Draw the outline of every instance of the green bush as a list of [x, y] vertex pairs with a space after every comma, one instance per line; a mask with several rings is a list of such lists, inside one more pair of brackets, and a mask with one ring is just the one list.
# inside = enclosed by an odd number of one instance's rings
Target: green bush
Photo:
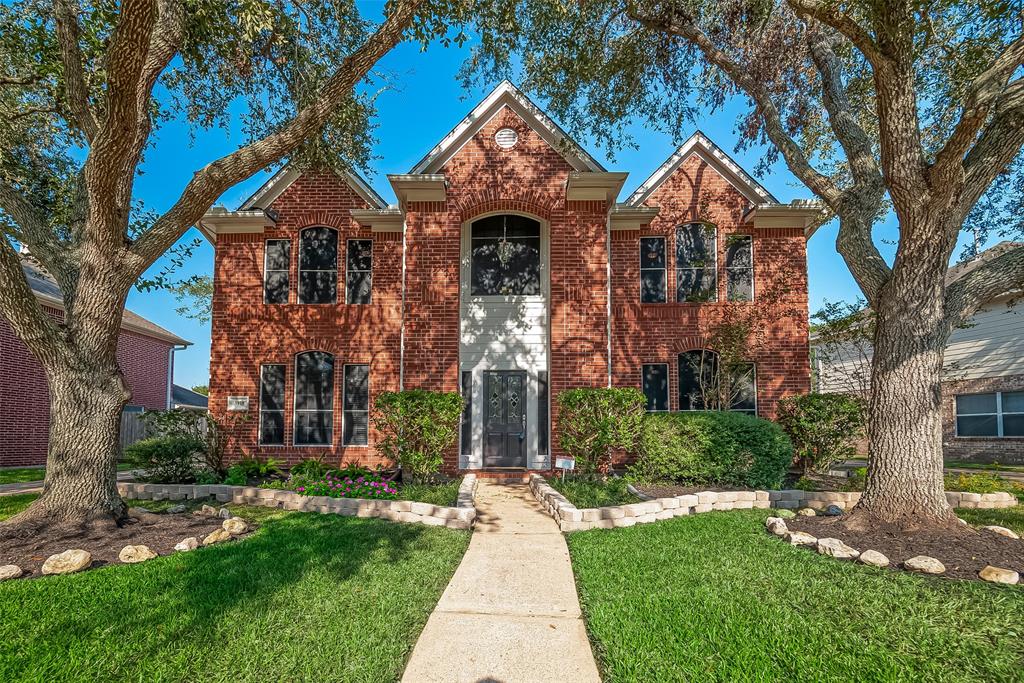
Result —
[[617, 449], [633, 452], [639, 443], [644, 419], [646, 399], [641, 391], [633, 388], [581, 388], [560, 392], [557, 397], [558, 407], [559, 443], [562, 449], [576, 461], [576, 471], [583, 474], [595, 472], [606, 473], [611, 469], [613, 451]]
[[793, 455], [792, 444], [783, 430], [775, 423], [742, 413], [718, 411], [697, 411], [673, 413], [649, 413], [644, 420], [639, 457], [629, 469], [630, 475], [642, 480], [669, 480], [700, 485], [734, 486], [767, 489], [780, 487]]
[[1013, 494], [1024, 503], [1024, 485], [995, 475], [986, 473], [970, 474], [945, 474], [944, 482], [945, 490], [950, 491], [981, 493], [1007, 492]]
[[124, 453], [125, 458], [133, 467], [142, 471], [142, 479], [156, 483], [193, 483], [199, 475], [206, 471], [204, 460], [205, 445], [203, 441], [194, 438], [175, 436], [162, 436], [143, 439], [126, 447]]
[[410, 475], [414, 481], [422, 481], [437, 473], [441, 468], [445, 451], [454, 447], [458, 437], [464, 400], [457, 392], [446, 393], [421, 390], [410, 390], [399, 392], [383, 392], [377, 395], [374, 406], [373, 422], [380, 435], [376, 444], [378, 451], [390, 459]]
[[316, 458], [309, 458], [301, 461], [290, 468], [289, 472], [292, 477], [303, 477], [313, 479], [324, 478], [332, 469], [321, 460]]
[[856, 441], [863, 436], [865, 423], [864, 402], [860, 397], [840, 393], [832, 394], [811, 393], [784, 398], [778, 402], [776, 420], [788, 434], [794, 446], [799, 465], [805, 473], [827, 471], [833, 464], [847, 459], [856, 453]]

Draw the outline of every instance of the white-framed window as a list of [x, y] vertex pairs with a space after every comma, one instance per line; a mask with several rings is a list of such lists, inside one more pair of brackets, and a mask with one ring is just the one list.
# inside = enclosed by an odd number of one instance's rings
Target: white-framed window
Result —
[[666, 237], [655, 236], [640, 238], [639, 246], [640, 252], [640, 302], [645, 303], [665, 303], [667, 299], [666, 254]]
[[288, 303], [289, 294], [290, 240], [284, 239], [265, 240], [264, 277], [264, 304], [284, 304]]
[[348, 239], [346, 247], [347, 256], [346, 263], [346, 304], [370, 304], [372, 295], [372, 263], [373, 241], [369, 239]]
[[718, 353], [705, 349], [697, 349], [678, 354], [679, 409], [683, 411], [692, 410], [718, 410], [723, 409], [757, 415], [756, 391], [756, 365], [752, 363], [736, 363], [728, 373], [720, 373]]
[[713, 225], [702, 223], [690, 223], [676, 228], [676, 301], [681, 303], [686, 302], [717, 302], [717, 229]]
[[344, 368], [343, 401], [343, 445], [368, 445], [369, 409], [369, 364], [346, 364]]
[[284, 445], [285, 441], [284, 423], [285, 401], [285, 385], [286, 367], [282, 364], [269, 364], [260, 366], [259, 424], [258, 431], [258, 442], [262, 445]]
[[725, 260], [727, 301], [754, 301], [753, 239], [751, 235], [733, 234], [727, 236], [725, 240]]
[[957, 395], [955, 399], [956, 407], [956, 436], [961, 437], [1024, 437], [1024, 390], [1014, 392], [993, 392]]
[[667, 412], [669, 408], [669, 369], [667, 363], [655, 363], [653, 364], [643, 364], [642, 369], [642, 389], [646, 399], [646, 408], [648, 412]]
[[338, 258], [338, 231], [332, 228], [317, 226], [306, 228], [300, 232], [299, 253], [299, 280], [298, 303], [303, 304], [333, 304], [337, 302]]
[[334, 358], [332, 354], [320, 351], [308, 351], [296, 355], [295, 360], [294, 405], [294, 445], [321, 446], [332, 445], [333, 437]]

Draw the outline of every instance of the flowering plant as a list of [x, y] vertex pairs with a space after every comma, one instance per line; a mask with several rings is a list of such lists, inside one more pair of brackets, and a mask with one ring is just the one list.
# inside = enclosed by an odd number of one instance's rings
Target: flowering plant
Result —
[[396, 499], [398, 491], [393, 483], [384, 480], [380, 474], [368, 474], [355, 477], [343, 476], [329, 473], [324, 477], [295, 483], [293, 490], [302, 495], [309, 496], [326, 496], [334, 498]]

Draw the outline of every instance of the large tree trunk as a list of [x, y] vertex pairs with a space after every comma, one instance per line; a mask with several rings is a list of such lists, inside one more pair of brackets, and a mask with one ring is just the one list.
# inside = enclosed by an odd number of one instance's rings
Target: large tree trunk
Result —
[[51, 406], [47, 463], [42, 495], [26, 510], [10, 521], [15, 524], [35, 521], [116, 523], [125, 516], [126, 506], [117, 492], [116, 471], [120, 450], [120, 413], [130, 397], [130, 391], [114, 359], [105, 363], [90, 359], [73, 367], [61, 366], [47, 369]]

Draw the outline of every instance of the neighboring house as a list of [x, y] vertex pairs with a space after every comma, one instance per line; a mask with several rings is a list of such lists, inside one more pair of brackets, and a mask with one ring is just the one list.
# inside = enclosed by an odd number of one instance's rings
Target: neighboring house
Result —
[[[1020, 292], [1011, 292], [988, 301], [973, 317], [967, 326], [954, 330], [945, 351], [944, 380], [942, 384], [943, 439], [944, 456], [949, 459], [970, 459], [987, 462], [1024, 463], [1024, 316], [1018, 305]], [[867, 388], [871, 362], [870, 345], [865, 343], [857, 352], [839, 353], [825, 361], [820, 353], [815, 353], [815, 377], [820, 392], [847, 391], [859, 383]], [[952, 283], [981, 264], [1020, 243], [1001, 242], [970, 260], [950, 269], [946, 282]]]
[[[41, 465], [46, 462], [49, 420], [49, 394], [44, 371], [36, 359], [18, 338], [5, 320], [0, 317], [0, 408], [5, 424], [4, 434], [0, 441], [0, 466]], [[184, 348], [191, 343], [126, 309], [123, 314], [117, 352], [118, 360], [132, 393], [130, 403], [125, 409], [126, 413], [167, 409], [171, 403], [174, 350]], [[63, 316], [63, 302], [59, 286], [30, 255], [21, 254], [22, 266], [28, 281], [43, 310], [59, 321]]]
[[[734, 408], [771, 418], [780, 397], [809, 390], [806, 241], [819, 210], [811, 204], [782, 205], [700, 132], [694, 135], [623, 203], [616, 201], [628, 174], [607, 171], [507, 81], [498, 86], [407, 174], [388, 176], [400, 203], [389, 207], [359, 176], [282, 169], [236, 211], [217, 208], [197, 226], [216, 244], [209, 406], [216, 416], [248, 414], [248, 419], [231, 419], [229, 453], [294, 462], [310, 457], [372, 465], [380, 461], [369, 412], [377, 392], [417, 388], [461, 393], [467, 400], [459, 445], [445, 460], [446, 471], [504, 468], [550, 469], [559, 451], [557, 395], [568, 388], [614, 386], [644, 389], [650, 410], [698, 409], [693, 361], [708, 344], [709, 332], [728, 308], [766, 309], [768, 344], [748, 359]], [[780, 303], [761, 296], [785, 282], [794, 316], [772, 309]]]
[[192, 390], [173, 383], [171, 398], [171, 407], [175, 409], [184, 409], [202, 411], [207, 411], [208, 407], [208, 397]]

